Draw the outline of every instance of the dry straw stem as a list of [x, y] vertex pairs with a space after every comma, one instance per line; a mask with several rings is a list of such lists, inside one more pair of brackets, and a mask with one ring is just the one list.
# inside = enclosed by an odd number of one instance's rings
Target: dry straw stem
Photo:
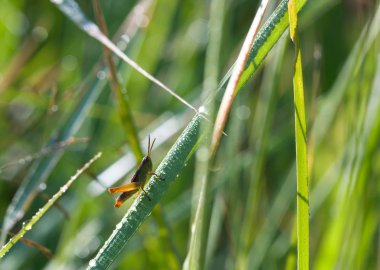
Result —
[[211, 153], [215, 154], [216, 150], [218, 147], [221, 137], [224, 128], [235, 96], [237, 92], [238, 88], [239, 81], [243, 72], [245, 68], [246, 63], [256, 35], [257, 33], [269, 1], [267, 0], [263, 0], [261, 3], [244, 42], [235, 65], [224, 95], [217, 116], [212, 137], [211, 149]]
[[0, 259], [11, 249], [13, 245], [17, 243], [20, 239], [27, 231], [31, 230], [33, 225], [44, 215], [47, 211], [58, 199], [62, 195], [63, 195], [71, 185], [85, 170], [89, 168], [89, 166], [101, 156], [100, 152], [97, 154], [80, 169], [76, 173], [75, 175], [71, 177], [65, 185], [61, 187], [59, 191], [33, 216], [31, 220], [24, 225], [20, 232], [10, 239], [8, 243], [1, 248], [0, 253]]
[[[265, 23], [262, 28], [258, 33], [252, 45], [244, 70], [241, 74], [235, 93], [235, 95], [256, 71], [269, 52], [287, 28], [289, 24], [287, 8], [288, 0], [282, 0], [272, 14]], [[297, 13], [301, 10], [307, 2], [307, 0], [297, 0], [296, 3]], [[213, 143], [214, 155], [221, 137], [218, 130], [219, 139], [215, 138]], [[230, 76], [230, 70], [224, 77], [219, 87], [221, 89]], [[228, 115], [221, 115], [220, 117], [226, 121]], [[214, 126], [215, 135], [217, 129], [223, 130], [223, 128]], [[233, 99], [233, 94], [230, 98]], [[233, 104], [229, 104], [230, 107]]]

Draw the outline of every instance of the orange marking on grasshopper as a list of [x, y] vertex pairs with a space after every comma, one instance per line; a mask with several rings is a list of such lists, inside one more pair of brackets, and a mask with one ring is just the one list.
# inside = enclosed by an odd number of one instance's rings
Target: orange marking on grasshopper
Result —
[[126, 200], [136, 193], [141, 189], [146, 195], [149, 200], [151, 200], [147, 193], [143, 188], [144, 185], [148, 176], [149, 175], [153, 175], [162, 180], [165, 180], [159, 176], [151, 169], [153, 168], [152, 161], [150, 157], [151, 152], [156, 139], [154, 139], [151, 145], [150, 143], [150, 135], [148, 141], [148, 154], [142, 160], [138, 168], [132, 178], [130, 183], [122, 186], [109, 188], [108, 191], [113, 194], [118, 192], [122, 192], [117, 198], [115, 203], [115, 207], [119, 208]]

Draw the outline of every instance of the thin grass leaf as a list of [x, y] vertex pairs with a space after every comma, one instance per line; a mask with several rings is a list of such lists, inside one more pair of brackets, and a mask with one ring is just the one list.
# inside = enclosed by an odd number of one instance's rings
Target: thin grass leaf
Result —
[[90, 261], [87, 269], [107, 269], [116, 258], [144, 220], [151, 212], [156, 204], [160, 201], [164, 194], [180, 172], [192, 152], [198, 141], [198, 135], [202, 116], [197, 114], [188, 125], [156, 170], [156, 173], [165, 180], [160, 180], [153, 177], [149, 180], [148, 184], [145, 186], [145, 190], [149, 195], [150, 200], [146, 197], [145, 193], [141, 193], [134, 202], [125, 215], [116, 227], [112, 234], [99, 251], [95, 258]]
[[[209, 217], [211, 214], [212, 203], [206, 203], [210, 192], [210, 173], [209, 166], [211, 165], [210, 154], [211, 150], [210, 148], [211, 138], [207, 137], [202, 143], [197, 153], [193, 187], [192, 204], [191, 232], [188, 251], [182, 269], [205, 269], [206, 253], [208, 243], [206, 242], [209, 228]], [[215, 90], [217, 87], [219, 70], [218, 69], [220, 59], [222, 28], [225, 12], [225, 0], [212, 0], [210, 7], [210, 17], [209, 22], [210, 26], [209, 41], [206, 56], [203, 89], [202, 95], [205, 97], [210, 96], [214, 100]], [[212, 119], [214, 114], [215, 102], [211, 102], [204, 107]], [[204, 123], [201, 127], [201, 134], [210, 134], [212, 126], [208, 123]]]
[[136, 70], [142, 75], [157, 85], [164, 90], [169, 93], [185, 105], [193, 110], [197, 113], [199, 113], [197, 109], [192, 105], [184, 99], [177, 94], [172, 90], [150, 74], [144, 69], [131, 59], [125, 54], [108, 38], [101, 32], [98, 26], [91, 21], [87, 19], [76, 2], [73, 0], [51, 0], [51, 2], [57, 5], [57, 7], [81, 29], [89, 35], [98, 41], [112, 51], [117, 56]]
[[[18, 240], [21, 242], [26, 245], [34, 248], [41, 252], [43, 255], [49, 259], [50, 259], [54, 256], [53, 255], [50, 249], [46, 248], [46, 247], [39, 244], [38, 243], [26, 238], [22, 237]], [[8, 234], [12, 237], [16, 236], [16, 234], [9, 232]]]
[[297, 31], [297, 13], [295, 0], [290, 0], [288, 5], [289, 13], [289, 20], [290, 36], [295, 46], [295, 69], [293, 78], [294, 92], [295, 119], [296, 149], [297, 177], [297, 265], [298, 269], [305, 270], [309, 269], [309, 197], [308, 174], [307, 149], [307, 132], [304, 96], [301, 53], [298, 42]]
[[[125, 89], [122, 89], [120, 82], [117, 75], [117, 70], [114, 61], [113, 62], [111, 51], [107, 47], [103, 46], [104, 56], [109, 72], [110, 84], [115, 96], [117, 107], [122, 125], [126, 133], [129, 144], [135, 156], [136, 160], [140, 160], [144, 157], [142, 150], [139, 140], [138, 135], [136, 128], [135, 121], [132, 114], [131, 107], [127, 98], [127, 94]], [[100, 5], [99, 0], [93, 0], [92, 3], [97, 21], [102, 32], [108, 37], [108, 30], [106, 24]]]
[[76, 174], [70, 178], [68, 182], [63, 186], [60, 189], [42, 208], [40, 208], [38, 212], [32, 217], [30, 221], [28, 221], [18, 233], [10, 239], [8, 243], [1, 248], [0, 253], [0, 259], [11, 249], [13, 245], [17, 243], [20, 238], [28, 231], [32, 229], [33, 226], [47, 211], [67, 190], [76, 179], [95, 161], [102, 156], [100, 152], [95, 155], [92, 159], [85, 164], [81, 169], [77, 170]]

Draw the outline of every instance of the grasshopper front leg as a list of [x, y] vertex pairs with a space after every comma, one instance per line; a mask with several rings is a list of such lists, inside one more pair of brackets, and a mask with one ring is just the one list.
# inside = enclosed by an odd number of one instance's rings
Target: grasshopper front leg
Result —
[[161, 180], [164, 181], [165, 179], [161, 177], [157, 174], [154, 172], [148, 172], [148, 175], [152, 175]]

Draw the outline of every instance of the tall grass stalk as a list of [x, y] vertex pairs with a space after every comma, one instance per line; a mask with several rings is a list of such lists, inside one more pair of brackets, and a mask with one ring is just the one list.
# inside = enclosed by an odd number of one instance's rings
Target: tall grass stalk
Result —
[[288, 5], [289, 13], [289, 22], [290, 36], [295, 46], [295, 67], [293, 79], [294, 93], [295, 120], [296, 148], [297, 178], [297, 268], [303, 270], [309, 270], [309, 192], [308, 173], [307, 150], [307, 133], [303, 83], [301, 51], [299, 45], [297, 29], [298, 28], [296, 4], [294, 0], [290, 0]]

